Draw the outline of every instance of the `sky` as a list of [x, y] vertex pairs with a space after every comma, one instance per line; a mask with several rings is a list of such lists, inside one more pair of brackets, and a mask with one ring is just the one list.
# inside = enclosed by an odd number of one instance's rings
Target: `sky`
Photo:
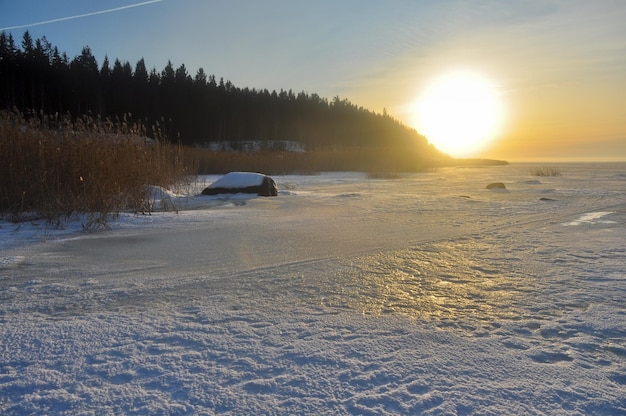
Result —
[[161, 71], [170, 59], [175, 68], [184, 63], [192, 77], [201, 66], [206, 72], [231, 81], [238, 87], [312, 92], [331, 99], [336, 96], [373, 111], [387, 113], [419, 131], [423, 130], [416, 113], [416, 103], [433, 80], [451, 71], [468, 70], [485, 78], [494, 86], [504, 115], [496, 137], [475, 156], [515, 160], [626, 160], [626, 23], [626, 2], [621, 0], [512, 0], [506, 1], [430, 0], [384, 1], [356, 0], [252, 0], [59, 0], [54, 2], [41, 0], [0, 0], [0, 27], [20, 41], [26, 29], [36, 39], [44, 36], [71, 58], [79, 54], [83, 46], [89, 46], [101, 65], [105, 55], [112, 61], [118, 58], [134, 65], [143, 57], [147, 66]]

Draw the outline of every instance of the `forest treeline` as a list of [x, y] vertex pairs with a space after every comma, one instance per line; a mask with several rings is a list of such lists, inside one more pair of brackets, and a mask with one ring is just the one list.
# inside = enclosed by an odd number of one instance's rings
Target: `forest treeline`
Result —
[[183, 63], [176, 68], [170, 61], [160, 73], [154, 66], [150, 71], [142, 57], [135, 65], [115, 59], [112, 63], [106, 56], [100, 65], [89, 47], [85, 46], [79, 55], [71, 59], [45, 38], [34, 39], [25, 31], [19, 47], [11, 34], [1, 32], [0, 37], [0, 109], [17, 109], [23, 113], [30, 112], [45, 114], [70, 114], [75, 117], [86, 114], [103, 119], [115, 119], [127, 114], [148, 128], [148, 136], [152, 129], [160, 129], [160, 135], [185, 145], [202, 145], [210, 141], [279, 140], [296, 141], [311, 149], [333, 146], [348, 147], [409, 147], [425, 158], [438, 158], [442, 156], [425, 138], [384, 112], [380, 114], [355, 105], [337, 96], [330, 100], [313, 93], [235, 87], [231, 82], [207, 73], [201, 68], [192, 76]]

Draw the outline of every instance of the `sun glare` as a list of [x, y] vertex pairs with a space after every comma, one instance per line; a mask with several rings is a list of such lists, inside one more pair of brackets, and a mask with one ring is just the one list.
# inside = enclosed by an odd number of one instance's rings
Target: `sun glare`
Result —
[[415, 126], [420, 133], [424, 134], [433, 145], [441, 151], [455, 157], [467, 157], [478, 156], [492, 141], [496, 139], [502, 127], [504, 115], [504, 108], [495, 85], [486, 78], [474, 72], [466, 71], [454, 71], [445, 74], [435, 79], [422, 91], [417, 100], [414, 112]]

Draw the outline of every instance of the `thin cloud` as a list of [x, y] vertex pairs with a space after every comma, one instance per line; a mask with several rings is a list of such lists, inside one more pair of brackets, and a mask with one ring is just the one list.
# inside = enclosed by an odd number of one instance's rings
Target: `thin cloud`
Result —
[[5, 30], [9, 30], [25, 28], [60, 22], [64, 21], [77, 19], [91, 16], [109, 13], [143, 6], [164, 1], [166, 0], [149, 0], [146, 1], [129, 5], [87, 13], [76, 15], [59, 18], [38, 22], [1, 28], [0, 27], [0, 31]]

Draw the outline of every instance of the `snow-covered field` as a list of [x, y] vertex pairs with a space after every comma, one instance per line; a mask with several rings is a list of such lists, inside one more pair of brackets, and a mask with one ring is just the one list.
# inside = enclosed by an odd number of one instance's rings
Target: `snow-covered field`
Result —
[[[107, 231], [84, 233], [77, 221], [62, 230], [47, 229], [43, 224], [0, 224], [0, 414], [319, 414], [479, 414], [483, 415], [558, 414], [626, 414], [626, 164], [559, 164], [563, 177], [531, 177], [532, 165], [516, 164], [499, 167], [442, 170], [392, 179], [370, 179], [358, 172], [275, 177], [280, 192], [277, 198], [251, 197], [170, 196], [167, 202], [179, 211], [139, 215], [123, 214]], [[507, 190], [485, 190], [489, 182], [505, 182]], [[193, 195], [217, 177], [200, 178]]]

